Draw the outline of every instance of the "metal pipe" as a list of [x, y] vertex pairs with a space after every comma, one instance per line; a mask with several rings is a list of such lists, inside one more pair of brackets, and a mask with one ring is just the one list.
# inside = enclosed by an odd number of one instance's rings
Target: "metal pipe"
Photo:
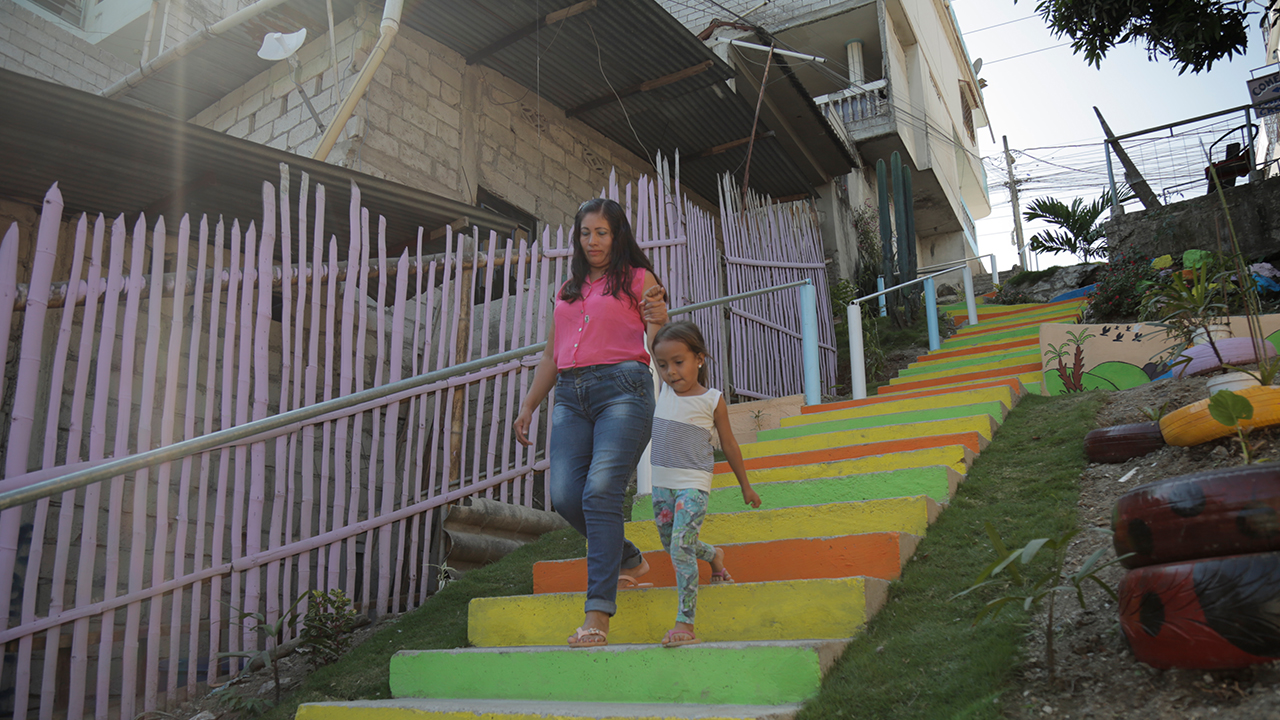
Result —
[[[381, 35], [361, 70], [352, 88], [328, 126], [312, 158], [323, 162], [328, 156], [367, 88], [386, 54], [399, 29], [404, 0], [386, 0], [382, 20], [380, 25]], [[339, 82], [335, 75], [334, 82]]]
[[[881, 295], [879, 299], [879, 317], [887, 317], [887, 302], [885, 296]], [[885, 288], [885, 281], [884, 276], [877, 276], [876, 284], [877, 286], [877, 290], [882, 292]]]
[[261, 0], [236, 12], [224, 19], [193, 34], [101, 92], [101, 97], [114, 98], [137, 86], [142, 80], [159, 71], [178, 59], [185, 56], [208, 41], [277, 6], [282, 4], [287, 0]]
[[978, 324], [978, 320], [974, 295], [972, 271], [967, 264], [963, 268], [963, 285], [965, 296], [969, 325], [973, 326]]
[[819, 378], [819, 362], [817, 300], [816, 288], [811, 281], [799, 288], [801, 312], [803, 379], [805, 401], [807, 405], [816, 405], [821, 403], [821, 390]]
[[924, 289], [929, 348], [931, 352], [940, 349], [940, 342], [937, 312], [936, 292], [933, 277], [924, 278]]
[[847, 319], [849, 330], [849, 341], [852, 370], [851, 377], [853, 399], [861, 399], [866, 397], [866, 381], [863, 340], [861, 304], [854, 302], [847, 307]]
[[[211, 433], [77, 471], [0, 494], [0, 510], [4, 510], [157, 465], [178, 460], [295, 424], [313, 420], [329, 413], [345, 410], [367, 402], [381, 399], [540, 352], [545, 349], [546, 343], [541, 342], [368, 389]], [[669, 315], [678, 315], [708, 307], [717, 306], [771, 292], [811, 284], [808, 279], [694, 304], [671, 311]]]

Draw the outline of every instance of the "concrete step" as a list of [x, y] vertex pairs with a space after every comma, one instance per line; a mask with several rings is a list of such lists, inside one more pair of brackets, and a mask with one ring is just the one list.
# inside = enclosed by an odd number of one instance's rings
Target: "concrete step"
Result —
[[778, 440], [768, 440], [741, 444], [741, 451], [744, 459], [752, 459], [770, 456], [800, 453], [896, 440], [904, 440], [932, 436], [976, 432], [989, 441], [999, 424], [988, 414], [974, 414], [963, 417], [937, 420], [916, 421], [898, 425], [870, 427], [808, 435]]
[[[886, 402], [804, 414], [781, 419], [781, 429], [799, 428], [815, 424], [827, 424], [852, 419], [869, 418], [925, 410], [961, 407], [989, 403], [999, 403], [1008, 412], [1016, 403], [1018, 397], [1010, 386], [1001, 384], [994, 387], [963, 390], [942, 394], [913, 397], [891, 398]], [[766, 430], [757, 433], [759, 439], [774, 439], [771, 434], [779, 430]], [[767, 434], [764, 438], [759, 438], [760, 434]]]
[[[975, 454], [980, 453], [990, 441], [975, 431], [851, 445], [840, 447], [746, 459], [744, 463], [753, 478], [763, 470], [831, 463], [837, 461], [957, 445], [967, 448]], [[717, 488], [737, 484], [727, 461], [715, 464], [712, 486]], [[803, 479], [803, 475], [789, 477], [786, 479]], [[928, 464], [948, 464], [933, 462]]]
[[990, 345], [1001, 344], [1013, 341], [1034, 338], [1038, 344], [1039, 334], [1039, 323], [1030, 326], [994, 331], [989, 334], [978, 335], [952, 336], [942, 341], [939, 352], [949, 352], [961, 349], [980, 348]]
[[[890, 451], [883, 454], [875, 454], [802, 464], [785, 464], [775, 467], [758, 467], [750, 470], [750, 479], [754, 487], [769, 483], [843, 476], [936, 465], [946, 466], [961, 474], [966, 474], [978, 453], [965, 442], [956, 441], [949, 444], [921, 447], [917, 449]], [[737, 481], [731, 471], [717, 473], [713, 478], [713, 488], [737, 487]], [[857, 450], [867, 450], [886, 445], [899, 447], [903, 442], [858, 446]], [[981, 438], [974, 433], [965, 439], [975, 442]], [[926, 439], [918, 442], [924, 443], [933, 441]]]
[[1013, 378], [1019, 380], [1025, 386], [1031, 383], [1038, 383], [1042, 381], [1042, 366], [1038, 363], [1027, 364], [995, 369], [920, 380], [915, 380], [882, 386], [876, 390], [879, 395], [887, 395], [900, 392], [932, 388], [953, 388], [972, 387], [972, 382], [1002, 378]]
[[800, 710], [800, 703], [780, 705], [731, 705], [573, 702], [565, 701], [539, 702], [520, 700], [439, 700], [404, 698], [404, 699], [306, 703], [298, 707], [296, 720], [656, 720], [661, 717], [676, 720], [792, 720]]
[[[798, 507], [710, 514], [705, 518], [699, 538], [713, 545], [813, 537], [821, 537], [874, 532], [902, 532], [923, 536], [940, 511], [941, 505], [926, 495], [848, 502], [840, 502]], [[653, 521], [632, 521], [625, 524], [625, 536], [642, 551], [654, 551], [663, 549]]]
[[[699, 589], [696, 624], [698, 636], [706, 642], [721, 642], [849, 638], [861, 632], [867, 620], [885, 603], [888, 581], [879, 578], [851, 577], [841, 578], [708, 585]], [[468, 613], [468, 638], [477, 647], [546, 645], [563, 646], [569, 634], [582, 622], [584, 593], [553, 593], [549, 594], [472, 599]], [[675, 588], [655, 588], [620, 590], [617, 595], [618, 611], [611, 621], [609, 643], [658, 643], [673, 624], [678, 600]]]
[[[885, 532], [818, 538], [805, 538], [719, 545], [724, 549], [726, 566], [737, 582], [765, 582], [785, 580], [863, 576], [893, 580], [899, 577], [902, 566], [915, 550], [921, 537], [907, 533]], [[534, 593], [586, 592], [586, 562], [584, 558], [535, 563], [533, 570]], [[661, 550], [644, 553], [651, 570], [643, 577], [643, 581], [657, 587], [675, 587], [675, 573], [669, 555]], [[700, 584], [709, 584], [710, 565], [699, 562]]]
[[994, 371], [1002, 372], [1006, 375], [1013, 375], [1043, 368], [1037, 353], [1029, 356], [968, 364], [955, 368], [932, 369], [905, 375], [900, 374], [889, 381], [890, 387], [933, 380], [948, 381], [952, 378], [960, 376], [967, 377], [978, 373]]
[[[872, 414], [875, 408], [887, 403], [893, 403], [908, 400], [923, 400], [929, 403], [934, 398], [941, 398], [966, 391], [994, 388], [1005, 386], [1009, 388], [1013, 405], [1028, 391], [1017, 378], [994, 378], [992, 379], [969, 382], [962, 387], [937, 386], [895, 393], [891, 396], [870, 396], [866, 398], [839, 401], [809, 406], [802, 406], [800, 418], [836, 411], [855, 409], [865, 409]], [[792, 420], [788, 418], [784, 422]]]
[[957, 371], [964, 372], [968, 368], [977, 369], [978, 366], [1001, 362], [1020, 364], [1039, 360], [1040, 354], [1038, 345], [1007, 351], [967, 356], [938, 362], [918, 361], [899, 371], [898, 377], [945, 371]]
[[[758, 488], [764, 510], [822, 504], [832, 502], [844, 502], [927, 494], [939, 503], [948, 503], [964, 477], [962, 473], [945, 466], [931, 466], [848, 476], [769, 483]], [[729, 513], [745, 510], [740, 491], [736, 485], [731, 487], [713, 488], [709, 498], [708, 514]], [[632, 519], [638, 521], [654, 519], [651, 494], [636, 495], [632, 508]]]
[[390, 686], [393, 697], [551, 701], [570, 698], [577, 702], [608, 703], [615, 702], [638, 703], [659, 698], [670, 703], [773, 705], [800, 702], [817, 694], [824, 673], [834, 665], [848, 640], [805, 640], [750, 642], [709, 642], [677, 648], [664, 648], [657, 644], [613, 645], [601, 648], [567, 648], [562, 645], [513, 648], [470, 648], [446, 650], [400, 651], [390, 661]]
[[882, 427], [887, 427], [924, 422], [947, 420], [976, 416], [981, 413], [990, 417], [999, 425], [1007, 416], [1008, 408], [998, 400], [957, 406], [941, 406], [930, 408], [811, 423], [758, 432], [757, 441], [789, 439], [812, 435]]
[[942, 349], [922, 355], [917, 359], [916, 363], [931, 362], [943, 362], [963, 357], [1035, 347], [1039, 345], [1038, 334], [1023, 337], [1005, 342], [975, 345], [970, 347], [951, 350]]
[[990, 333], [994, 330], [1001, 330], [1030, 325], [1037, 325], [1044, 322], [1060, 322], [1071, 321], [1078, 317], [1082, 306], [1078, 304], [1065, 304], [1058, 306], [1050, 306], [1040, 310], [1022, 312], [1005, 316], [980, 317], [978, 325], [968, 325], [957, 330], [955, 336], [961, 336]]

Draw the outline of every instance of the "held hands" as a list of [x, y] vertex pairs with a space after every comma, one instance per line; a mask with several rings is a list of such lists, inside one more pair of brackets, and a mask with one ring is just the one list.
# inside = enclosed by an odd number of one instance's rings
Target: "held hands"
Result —
[[761, 506], [761, 499], [754, 489], [749, 486], [741, 487], [744, 503], [751, 506], [752, 508], [757, 509]]
[[664, 326], [669, 321], [667, 304], [664, 299], [666, 292], [662, 286], [654, 285], [647, 290], [644, 295], [643, 317], [646, 324]]

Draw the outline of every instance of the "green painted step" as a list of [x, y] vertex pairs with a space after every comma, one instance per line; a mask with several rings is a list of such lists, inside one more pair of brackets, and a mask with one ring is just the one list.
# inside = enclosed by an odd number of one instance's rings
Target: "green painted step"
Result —
[[424, 651], [400, 651], [390, 661], [390, 686], [393, 697], [551, 701], [569, 698], [579, 702], [644, 702], [659, 698], [671, 703], [771, 705], [800, 702], [816, 694], [825, 672], [835, 663], [848, 641], [844, 640], [803, 640], [793, 641], [703, 643], [674, 650], [655, 645], [612, 645], [602, 648], [578, 649], [549, 646], [517, 648], [476, 648]]
[[1030, 347], [1025, 349], [987, 354], [969, 356], [943, 362], [918, 362], [900, 370], [897, 376], [904, 377], [925, 373], [930, 373], [943, 371], [964, 372], [971, 368], [992, 363], [1000, 363], [1023, 364], [1029, 362], [1035, 362], [1039, 357], [1039, 347]]
[[839, 408], [818, 412], [807, 413], [781, 419], [780, 424], [785, 428], [798, 427], [810, 424], [935, 408], [973, 405], [989, 402], [998, 402], [1010, 410], [1020, 397], [1012, 388], [1006, 385], [972, 389], [959, 389], [946, 393], [913, 396], [905, 392], [900, 400], [870, 403], [861, 406]]
[[[949, 467], [931, 466], [841, 477], [766, 483], [755, 487], [762, 500], [761, 510], [807, 506], [835, 502], [843, 502], [922, 495], [927, 495], [939, 503], [948, 503], [964, 476]], [[736, 487], [711, 490], [707, 510], [708, 514], [731, 513], [742, 511], [744, 506], [740, 490]], [[653, 520], [652, 495], [644, 494], [635, 496], [632, 512], [633, 521]]]
[[299, 706], [296, 720], [656, 720], [667, 718], [674, 720], [792, 720], [800, 710], [801, 704], [769, 705], [688, 705], [652, 703], [608, 703], [557, 701], [547, 702], [500, 700], [442, 700], [403, 698], [402, 699], [307, 703]]
[[1026, 327], [991, 333], [987, 335], [953, 336], [944, 340], [941, 344], [940, 350], [944, 351], [997, 343], [1030, 336], [1038, 336], [1039, 332], [1038, 324]]
[[961, 368], [955, 369], [943, 370], [928, 368], [913, 374], [900, 374], [890, 380], [890, 385], [898, 385], [932, 379], [945, 380], [954, 377], [976, 373], [1009, 369], [1034, 364], [1038, 364], [1035, 355], [1025, 360], [1013, 359], [1003, 359], [969, 364]]
[[1002, 423], [1007, 415], [1008, 410], [1001, 402], [993, 401], [953, 407], [940, 407], [902, 412], [799, 425], [757, 432], [758, 441], [778, 440], [815, 434], [900, 425], [910, 423], [952, 419], [985, 414], [991, 417], [997, 424]]
[[[882, 606], [887, 596], [888, 581], [879, 578], [849, 577], [766, 582], [706, 585], [700, 588], [697, 609], [697, 635], [706, 642], [724, 642], [850, 638], [862, 631], [867, 620]], [[564, 646], [567, 636], [582, 622], [585, 593], [553, 593], [534, 595], [471, 599], [468, 611], [468, 638], [475, 647], [506, 647], [540, 645]], [[645, 588], [618, 591], [617, 612], [611, 620], [608, 639], [611, 644], [658, 643], [673, 624], [678, 600], [675, 588]]]
[[[944, 446], [800, 465], [749, 470], [749, 478], [754, 486], [777, 482], [843, 476], [934, 465], [946, 466], [962, 474], [966, 473], [976, 457], [975, 453], [967, 447], [958, 444]], [[736, 478], [730, 473], [717, 474], [713, 480], [713, 487], [737, 488]]]
[[976, 432], [989, 441], [999, 424], [987, 414], [971, 414], [965, 416], [946, 419], [911, 422], [889, 427], [879, 426], [775, 440], [770, 440], [745, 443], [740, 446], [744, 459], [749, 459], [873, 443], [969, 432]]

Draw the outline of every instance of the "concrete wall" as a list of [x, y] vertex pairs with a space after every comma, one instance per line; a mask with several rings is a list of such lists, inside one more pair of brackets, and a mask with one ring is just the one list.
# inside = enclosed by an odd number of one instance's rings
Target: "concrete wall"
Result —
[[[1156, 257], [1167, 253], [1179, 254], [1188, 248], [1229, 251], [1230, 239], [1220, 199], [1216, 193], [1155, 209], [1126, 213], [1107, 223], [1104, 227], [1110, 247], [1129, 249], [1147, 257]], [[1242, 252], [1249, 258], [1274, 256], [1280, 249], [1280, 178], [1273, 177], [1257, 184], [1247, 184], [1224, 190], [1231, 218]]]
[[[466, 65], [461, 55], [410, 28], [402, 28], [384, 61], [328, 161], [471, 204], [478, 184], [546, 223], [569, 225], [580, 201], [598, 195], [612, 167], [618, 168], [620, 184], [637, 179], [647, 168], [639, 158], [578, 121], [564, 118], [563, 110], [491, 69]], [[289, 65], [281, 62], [191, 119], [194, 123], [294, 153], [312, 155], [321, 135], [289, 76]], [[340, 92], [335, 92], [326, 36], [319, 36], [300, 51], [300, 82], [323, 120], [331, 118], [376, 37], [376, 16], [340, 24], [336, 30]]]

